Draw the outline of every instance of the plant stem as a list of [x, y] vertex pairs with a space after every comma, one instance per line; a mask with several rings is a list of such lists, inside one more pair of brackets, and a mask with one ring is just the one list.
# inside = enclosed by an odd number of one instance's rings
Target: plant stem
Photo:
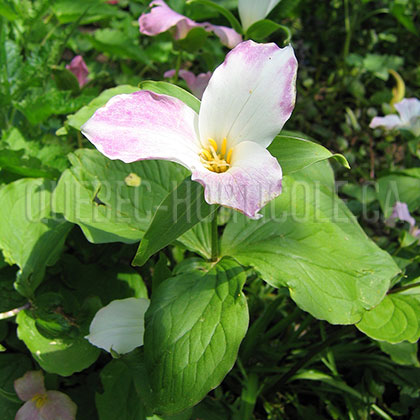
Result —
[[6, 312], [0, 313], [0, 320], [2, 320], [10, 318], [16, 315], [21, 311], [29, 308], [30, 307], [30, 303], [29, 302], [24, 305], [20, 307], [16, 308]]
[[352, 34], [350, 19], [349, 12], [349, 7], [348, 0], [344, 0], [345, 24], [346, 35], [343, 50], [343, 56], [345, 60], [348, 55], [350, 49], [350, 45]]
[[175, 84], [178, 80], [179, 73], [182, 61], [182, 51], [179, 51], [179, 53], [177, 57], [175, 71], [174, 80], [173, 78]]
[[418, 283], [409, 284], [411, 285], [404, 286], [390, 290], [388, 293], [388, 294], [399, 293], [399, 292], [407, 290], [413, 288], [418, 287], [420, 286], [420, 282], [416, 282]]
[[211, 224], [211, 261], [216, 262], [219, 256], [219, 242], [218, 231], [217, 216], [218, 210], [216, 209], [213, 214], [213, 216]]

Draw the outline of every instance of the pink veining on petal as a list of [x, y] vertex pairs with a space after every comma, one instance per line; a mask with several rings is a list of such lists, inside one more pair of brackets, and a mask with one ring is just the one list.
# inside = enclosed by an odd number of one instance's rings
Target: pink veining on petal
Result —
[[139, 19], [139, 28], [141, 33], [150, 36], [154, 36], [167, 31], [172, 27], [176, 27], [175, 35], [175, 39], [181, 39], [185, 38], [190, 30], [201, 25], [171, 9], [163, 0], [154, 0], [149, 5], [151, 8], [150, 12], [141, 15]]
[[280, 109], [283, 114], [283, 118], [287, 120], [291, 115], [295, 105], [296, 95], [296, 79], [297, 75], [296, 71], [297, 65], [297, 61], [294, 56], [289, 59], [284, 67], [279, 72], [279, 77], [286, 77], [285, 85], [293, 87], [290, 89], [284, 89], [284, 91], [279, 104]]
[[205, 200], [210, 204], [218, 204], [238, 210], [250, 218], [257, 219], [261, 217], [259, 210], [274, 198], [281, 194], [282, 188], [282, 170], [277, 160], [264, 148], [253, 142], [242, 142], [233, 149], [232, 167], [223, 173], [217, 173], [202, 169], [195, 169], [192, 174], [192, 179], [203, 185], [205, 190]]
[[[208, 82], [211, 78], [212, 72], [202, 73], [198, 74], [197, 76], [193, 73], [187, 70], [182, 70], [182, 68], [179, 72], [179, 76], [184, 80], [191, 91], [197, 98], [201, 99], [204, 91], [207, 86]], [[172, 78], [175, 74], [175, 70], [170, 70], [164, 73], [164, 78]]]
[[16, 393], [22, 401], [28, 401], [36, 395], [45, 393], [46, 391], [44, 384], [44, 377], [42, 371], [27, 371], [23, 377], [19, 378], [14, 381], [14, 386]]
[[105, 106], [97, 110], [93, 116], [83, 125], [82, 132], [95, 146], [102, 153], [110, 159], [119, 159], [127, 163], [147, 159], [160, 159], [173, 161], [188, 167], [199, 162], [199, 148], [195, 129], [197, 114], [179, 99], [165, 95], [161, 95], [148, 91], [139, 91], [134, 93], [118, 95], [110, 99]]
[[66, 68], [73, 73], [76, 77], [79, 83], [79, 86], [82, 87], [88, 82], [88, 78], [87, 77], [89, 73], [89, 71], [81, 55], [77, 55], [71, 60], [70, 64], [66, 65]]

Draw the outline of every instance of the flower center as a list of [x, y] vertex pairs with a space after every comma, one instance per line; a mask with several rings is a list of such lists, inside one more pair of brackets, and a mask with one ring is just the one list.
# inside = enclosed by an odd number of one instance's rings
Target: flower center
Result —
[[33, 398], [32, 396], [32, 401], [34, 401], [37, 410], [41, 408], [46, 404], [48, 398], [46, 394], [36, 394]]
[[207, 148], [203, 148], [200, 153], [200, 159], [206, 169], [217, 173], [221, 173], [225, 172], [230, 168], [233, 149], [231, 147], [227, 152], [227, 139], [225, 138], [223, 139], [221, 147], [218, 154], [218, 145], [214, 139], [209, 138]]

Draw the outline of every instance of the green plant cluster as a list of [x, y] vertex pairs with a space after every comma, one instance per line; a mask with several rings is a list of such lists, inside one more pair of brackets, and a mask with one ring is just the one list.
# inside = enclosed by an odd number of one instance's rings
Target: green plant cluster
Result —
[[[184, 39], [175, 41], [170, 31], [151, 38], [139, 33], [138, 17], [149, 10], [147, 0], [56, 0], [0, 0], [0, 329], [0, 419], [13, 419], [21, 405], [12, 384], [28, 370], [44, 370], [47, 389], [63, 391], [78, 405], [77, 420], [182, 419], [226, 420], [269, 419], [420, 419], [420, 368], [417, 343], [420, 336], [420, 276], [419, 241], [406, 223], [389, 223], [396, 202], [404, 202], [420, 226], [420, 138], [407, 131], [370, 129], [372, 117], [391, 113], [397, 74], [405, 83], [405, 97], [420, 97], [419, 30], [420, 0], [281, 0], [267, 18], [251, 26], [243, 37], [260, 42], [293, 43], [299, 63], [296, 107], [287, 125], [268, 148], [284, 169], [283, 193], [262, 211], [264, 217], [254, 222], [230, 209], [205, 204], [202, 187], [188, 178], [188, 171], [176, 163], [150, 160], [128, 164], [102, 156], [80, 133], [81, 126], [113, 96], [142, 89], [177, 97], [197, 111], [201, 105], [178, 75], [180, 67], [198, 73], [215, 70], [228, 51], [215, 36], [203, 30], [193, 31]], [[86, 339], [94, 314], [112, 301], [131, 297], [151, 299], [145, 320], [144, 346], [124, 355], [104, 353]], [[171, 0], [169, 6], [193, 19], [238, 28], [237, 1]], [[89, 69], [88, 83], [81, 88], [76, 77], [66, 66], [75, 55], [82, 55]], [[173, 79], [163, 79], [163, 73], [176, 68]], [[169, 217], [176, 209], [176, 223]]]

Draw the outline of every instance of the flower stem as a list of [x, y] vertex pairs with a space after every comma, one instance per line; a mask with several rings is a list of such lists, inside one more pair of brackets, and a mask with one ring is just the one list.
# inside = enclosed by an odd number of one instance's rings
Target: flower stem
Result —
[[218, 212], [216, 208], [213, 214], [213, 216], [211, 224], [211, 261], [216, 262], [219, 256], [219, 240], [218, 233], [217, 214]]
[[29, 302], [24, 305], [20, 307], [16, 308], [6, 312], [0, 313], [0, 320], [4, 320], [5, 319], [10, 318], [16, 315], [21, 311], [29, 308], [30, 307], [30, 303]]
[[175, 73], [174, 78], [174, 82], [175, 84], [178, 80], [179, 73], [182, 61], [182, 51], [179, 51], [176, 62]]

